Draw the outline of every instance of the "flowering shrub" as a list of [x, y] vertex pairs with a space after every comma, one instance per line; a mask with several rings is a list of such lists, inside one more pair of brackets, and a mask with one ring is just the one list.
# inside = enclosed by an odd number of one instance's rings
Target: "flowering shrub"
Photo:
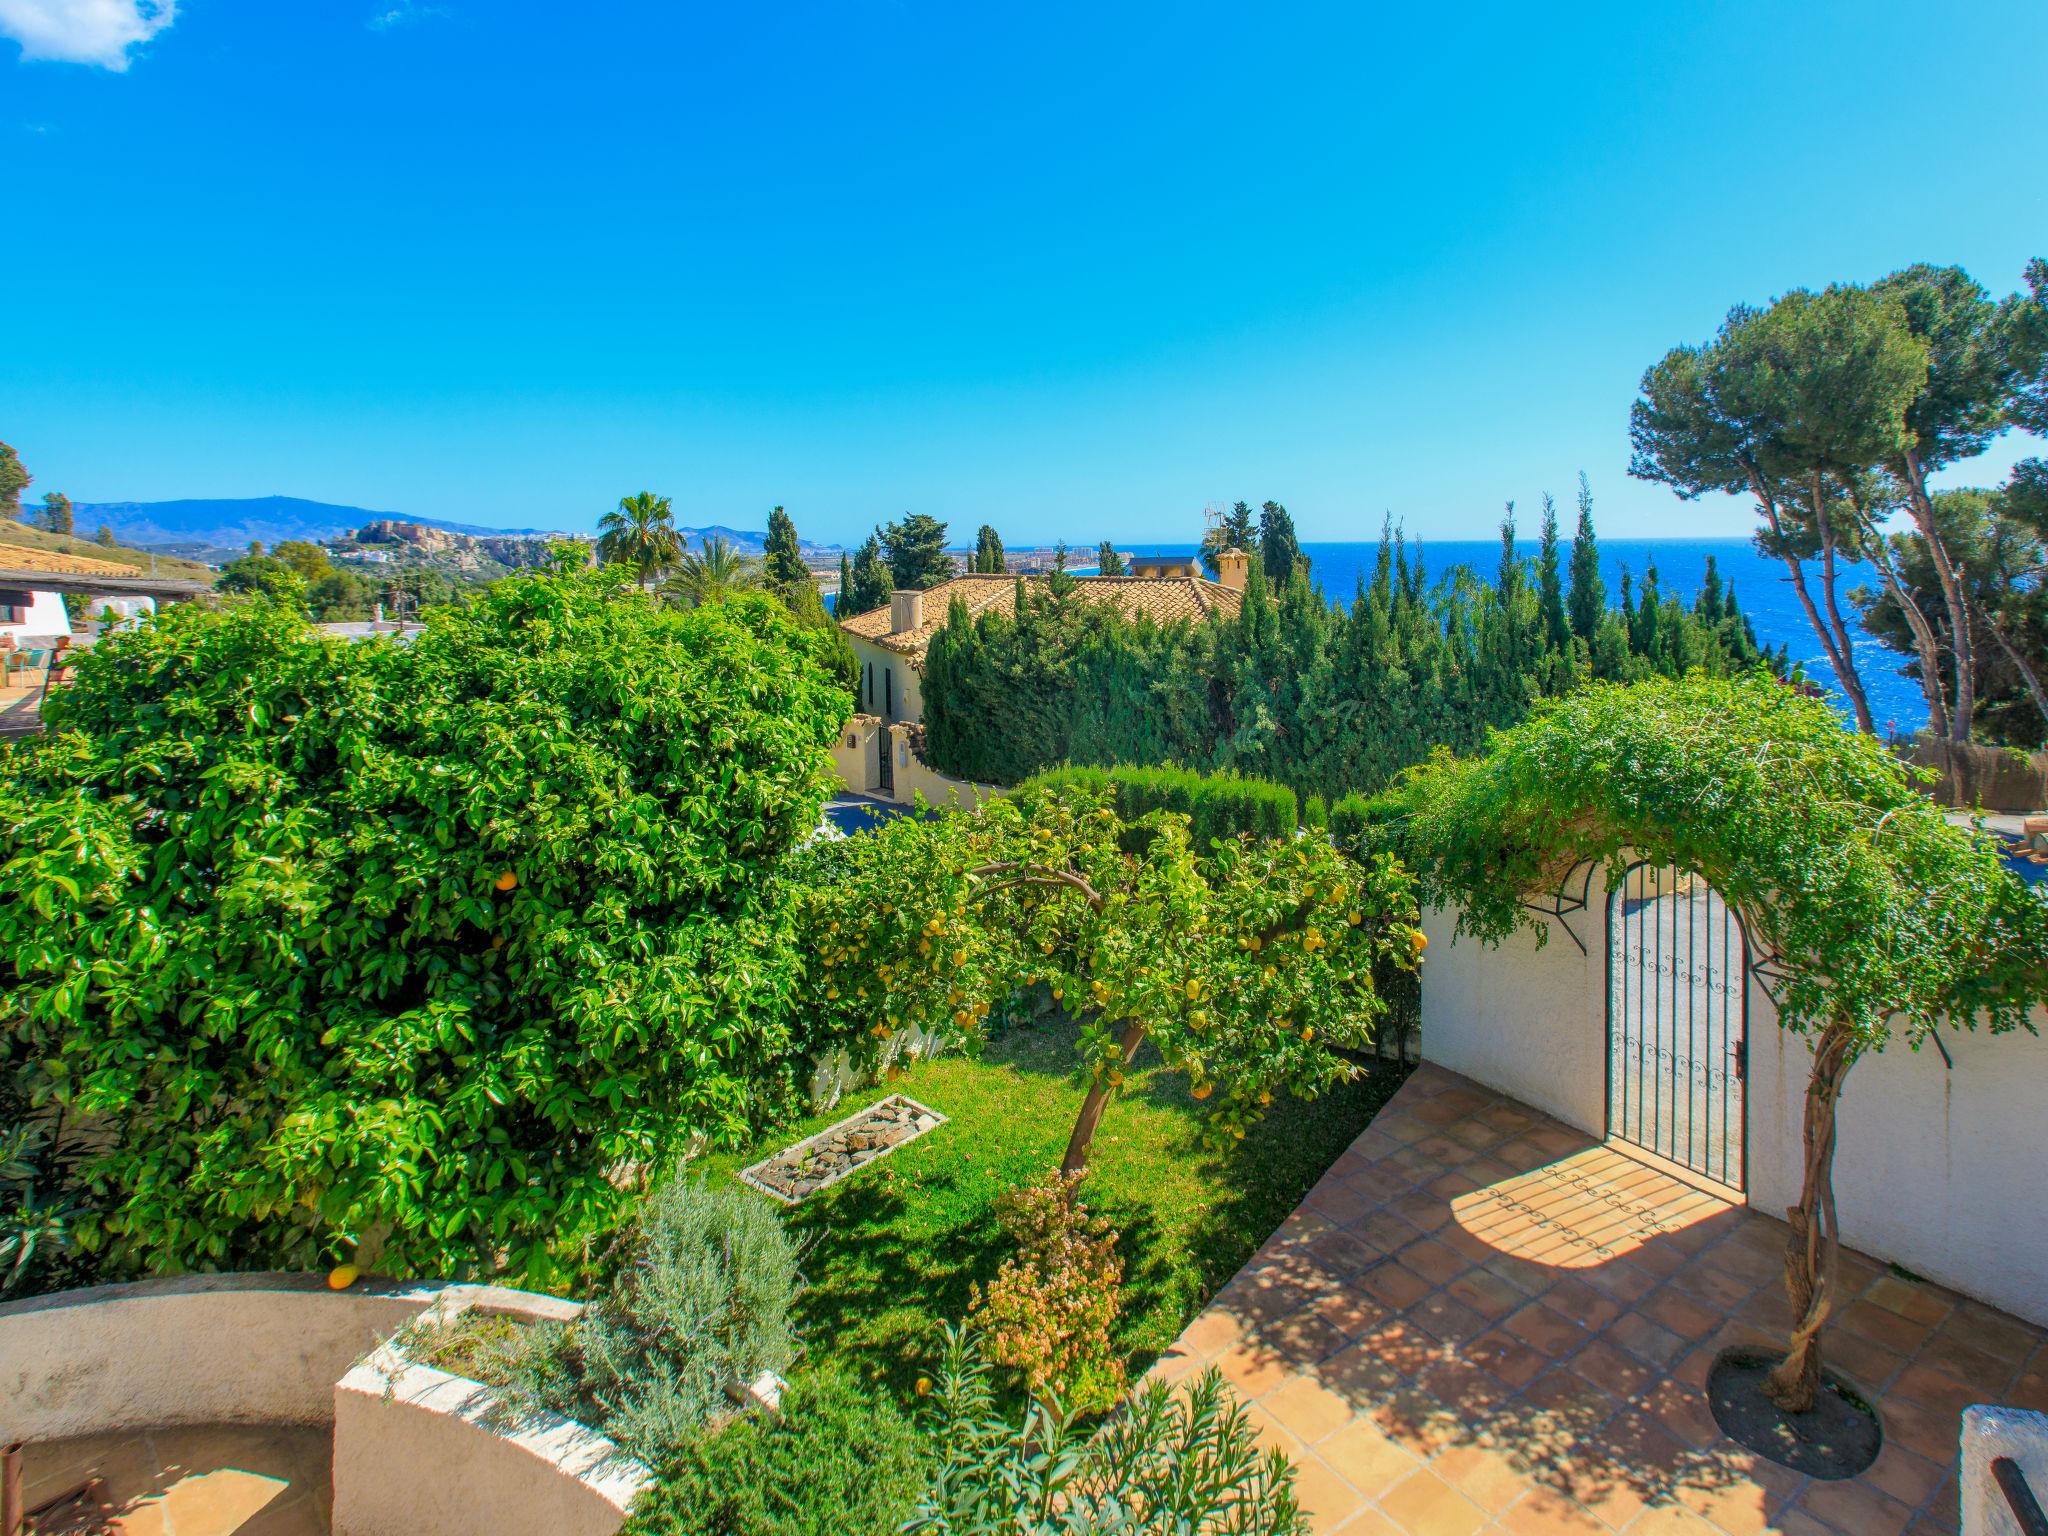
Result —
[[1077, 1197], [1082, 1174], [1053, 1172], [1003, 1197], [997, 1204], [998, 1221], [1019, 1249], [984, 1290], [976, 1286], [969, 1321], [980, 1330], [989, 1360], [1022, 1369], [1033, 1393], [1055, 1395], [1078, 1412], [1108, 1409], [1123, 1393], [1126, 1375], [1110, 1336], [1121, 1302], [1122, 1262], [1116, 1251], [1117, 1236], [1106, 1220], [1092, 1215]]

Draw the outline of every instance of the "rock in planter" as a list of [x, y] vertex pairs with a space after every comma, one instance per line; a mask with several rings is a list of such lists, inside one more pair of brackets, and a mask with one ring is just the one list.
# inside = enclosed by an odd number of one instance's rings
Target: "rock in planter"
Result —
[[791, 1205], [855, 1172], [944, 1123], [946, 1117], [900, 1094], [889, 1096], [805, 1140], [740, 1172], [741, 1181]]

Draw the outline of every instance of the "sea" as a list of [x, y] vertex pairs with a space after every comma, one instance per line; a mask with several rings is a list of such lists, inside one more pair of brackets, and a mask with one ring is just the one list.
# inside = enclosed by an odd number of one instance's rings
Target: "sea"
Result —
[[[1616, 602], [1622, 572], [1630, 572], [1638, 592], [1646, 572], [1654, 565], [1661, 590], [1691, 603], [1698, 595], [1710, 556], [1755, 628], [1759, 642], [1775, 650], [1782, 643], [1812, 681], [1826, 690], [1844, 720], [1853, 723], [1852, 710], [1836, 691], [1836, 677], [1779, 562], [1761, 556], [1747, 539], [1602, 539], [1598, 542], [1609, 604]], [[1860, 627], [1848, 593], [1859, 586], [1876, 587], [1877, 575], [1866, 563], [1844, 563], [1838, 578], [1839, 601], [1878, 730], [1885, 735], [1910, 735], [1928, 723], [1928, 707], [1907, 657], [1886, 647]], [[1375, 541], [1303, 543], [1312, 578], [1333, 604], [1349, 605], [1361, 581], [1371, 581], [1380, 548]], [[1420, 557], [1431, 580], [1462, 564], [1490, 582], [1498, 568], [1499, 541], [1432, 541], [1409, 538], [1409, 559]], [[1137, 545], [1117, 547], [1125, 554], [1160, 556], [1193, 555], [1189, 544]], [[1518, 551], [1533, 558], [1537, 545], [1524, 539]], [[1809, 572], [1809, 591], [1820, 601], [1818, 578]]]

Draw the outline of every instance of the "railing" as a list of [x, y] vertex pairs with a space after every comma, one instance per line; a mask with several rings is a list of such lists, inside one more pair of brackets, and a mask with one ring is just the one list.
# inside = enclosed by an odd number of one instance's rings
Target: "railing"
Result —
[[1990, 1471], [2013, 1514], [2023, 1536], [2048, 1536], [2048, 1518], [2016, 1461], [2009, 1457], [1997, 1457], [1990, 1461]]

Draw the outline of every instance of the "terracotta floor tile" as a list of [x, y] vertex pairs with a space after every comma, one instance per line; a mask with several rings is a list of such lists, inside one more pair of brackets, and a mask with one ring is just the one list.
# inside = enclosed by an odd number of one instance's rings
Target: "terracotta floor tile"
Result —
[[1489, 1320], [1445, 1291], [1430, 1294], [1405, 1311], [1404, 1316], [1449, 1347], [1457, 1348], [1489, 1330]]
[[1294, 1491], [1300, 1506], [1311, 1518], [1313, 1528], [1319, 1532], [1336, 1530], [1365, 1505], [1357, 1490], [1309, 1452], [1296, 1460]]
[[1585, 1344], [1588, 1334], [1578, 1322], [1540, 1302], [1530, 1304], [1508, 1317], [1503, 1326], [1506, 1331], [1538, 1351], [1554, 1359], [1570, 1354]]
[[1941, 1326], [1940, 1333], [1993, 1356], [2024, 1363], [2030, 1353], [2041, 1347], [2041, 1336], [2017, 1318], [1974, 1300], [1964, 1300]]
[[1914, 1357], [1913, 1364], [1927, 1366], [1952, 1376], [1980, 1394], [1982, 1400], [2000, 1400], [2019, 1372], [2021, 1362], [2016, 1359], [2002, 1359], [1977, 1349], [1952, 1337], [1937, 1335], [1929, 1340]]
[[1568, 1498], [1548, 1489], [1537, 1488], [1513, 1505], [1500, 1519], [1500, 1527], [1514, 1536], [1611, 1536], [1610, 1527]]
[[1835, 1481], [1814, 1481], [1800, 1496], [1796, 1507], [1855, 1536], [1901, 1536], [1913, 1513], [1906, 1505], [1859, 1479]]
[[1368, 1420], [1359, 1419], [1327, 1438], [1316, 1448], [1319, 1456], [1369, 1499], [1376, 1499], [1381, 1493], [1409, 1475], [1422, 1464], [1419, 1457]]
[[1404, 1536], [1400, 1529], [1377, 1510], [1366, 1507], [1335, 1528], [1331, 1536]]
[[1866, 1293], [1867, 1299], [1915, 1322], [1931, 1326], [1943, 1323], [1954, 1307], [1938, 1288], [1919, 1282], [1909, 1281], [1894, 1275], [1885, 1275], [1873, 1283]]
[[1243, 1332], [1243, 1325], [1236, 1315], [1213, 1306], [1201, 1314], [1183, 1330], [1178, 1343], [1195, 1358], [1206, 1359], [1239, 1339]]
[[1519, 1289], [1483, 1268], [1474, 1268], [1451, 1282], [1446, 1288], [1446, 1293], [1484, 1318], [1497, 1321], [1521, 1306], [1526, 1298]]
[[1648, 1387], [1658, 1377], [1655, 1369], [1603, 1340], [1597, 1340], [1572, 1358], [1573, 1368], [1603, 1390], [1619, 1398], [1630, 1398]]
[[1916, 1322], [1870, 1299], [1857, 1301], [1842, 1311], [1839, 1318], [1839, 1328], [1905, 1355], [1913, 1354], [1933, 1333], [1932, 1327], [1926, 1323]]
[[1469, 1499], [1491, 1514], [1498, 1514], [1524, 1495], [1534, 1486], [1507, 1456], [1496, 1450], [1473, 1445], [1459, 1445], [1441, 1452], [1430, 1465], [1437, 1474]]
[[1714, 1526], [1692, 1511], [1680, 1505], [1658, 1505], [1643, 1510], [1626, 1528], [1628, 1536], [1721, 1536]]
[[1454, 1248], [1434, 1238], [1425, 1238], [1407, 1246], [1397, 1255], [1399, 1262], [1435, 1285], [1443, 1285], [1455, 1279], [1472, 1267], [1472, 1261]]
[[1259, 1403], [1261, 1408], [1305, 1444], [1314, 1445], [1353, 1420], [1355, 1404], [1306, 1377], [1297, 1376], [1267, 1394]]
[[1394, 1310], [1354, 1285], [1347, 1285], [1336, 1289], [1312, 1304], [1311, 1310], [1328, 1321], [1348, 1337], [1354, 1337], [1388, 1319]]
[[1472, 1536], [1488, 1523], [1488, 1513], [1429, 1468], [1420, 1468], [1378, 1500], [1378, 1508], [1411, 1536]]
[[1466, 1357], [1498, 1377], [1512, 1388], [1523, 1388], [1550, 1366], [1549, 1357], [1504, 1332], [1495, 1331], [1481, 1336], [1465, 1348]]
[[1640, 1313], [1630, 1312], [1617, 1319], [1607, 1330], [1606, 1338], [1650, 1364], [1668, 1368], [1685, 1352], [1685, 1339]]
[[1253, 1343], [1239, 1342], [1228, 1346], [1214, 1357], [1214, 1362], [1228, 1382], [1241, 1397], [1254, 1400], [1293, 1378], [1293, 1370], [1274, 1353]]
[[1888, 1442], [1883, 1446], [1877, 1460], [1861, 1478], [1915, 1510], [1925, 1504], [1949, 1474], [1949, 1467], [1918, 1454], [1895, 1442]]
[[1259, 1331], [1256, 1342], [1293, 1368], [1298, 1369], [1310, 1366], [1341, 1350], [1349, 1340], [1349, 1335], [1323, 1312], [1313, 1308], [1291, 1315]]
[[1637, 1309], [1656, 1322], [1687, 1340], [1697, 1340], [1710, 1334], [1722, 1322], [1724, 1314], [1708, 1307], [1671, 1285], [1667, 1285], [1644, 1299]]
[[1413, 1305], [1434, 1288], [1431, 1283], [1393, 1259], [1383, 1259], [1357, 1277], [1355, 1283], [1370, 1295], [1390, 1308], [1397, 1310]]

